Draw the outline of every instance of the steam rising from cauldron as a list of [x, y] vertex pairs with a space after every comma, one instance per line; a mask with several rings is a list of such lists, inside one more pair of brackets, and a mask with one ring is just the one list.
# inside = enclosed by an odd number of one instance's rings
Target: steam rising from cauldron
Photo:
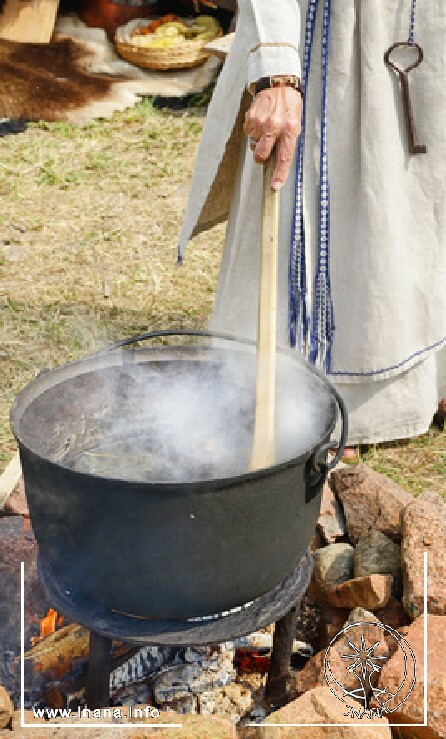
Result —
[[[222, 478], [247, 473], [251, 454], [255, 400], [255, 355], [248, 357], [236, 353], [225, 356], [222, 352], [216, 361], [196, 361], [129, 363], [110, 371], [99, 373], [95, 381], [95, 389], [100, 395], [90, 407], [86, 407], [82, 427], [65, 455], [63, 463], [76, 470], [111, 478], [139, 481], [188, 482], [194, 480]], [[300, 369], [296, 362], [278, 362], [276, 394], [276, 464], [298, 456], [320, 442], [329, 414], [330, 396], [322, 382], [318, 383], [312, 375]]]

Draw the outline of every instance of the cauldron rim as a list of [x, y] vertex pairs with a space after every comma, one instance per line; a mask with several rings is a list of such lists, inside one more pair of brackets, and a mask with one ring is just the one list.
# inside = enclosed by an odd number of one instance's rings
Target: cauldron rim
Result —
[[[73, 379], [84, 373], [75, 371], [80, 368], [87, 368], [85, 372], [101, 370], [101, 358], [104, 362], [102, 368], [119, 365], [118, 360], [110, 364], [110, 358], [117, 360], [120, 356], [124, 361], [123, 366], [136, 363], [148, 354], [152, 356], [161, 355], [161, 359], [167, 359], [168, 353], [188, 352], [197, 354], [204, 351], [216, 351], [216, 347], [191, 345], [167, 345], [124, 349], [118, 344], [50, 369], [43, 370], [16, 395], [10, 410], [10, 426], [18, 443], [20, 452], [24, 450], [42, 464], [80, 480], [84, 480], [90, 484], [95, 481], [103, 485], [131, 484], [133, 488], [143, 491], [162, 489], [167, 492], [171, 492], [184, 490], [197, 492], [203, 487], [203, 493], [210, 490], [227, 489], [241, 483], [271, 476], [277, 472], [307, 461], [328, 441], [335, 427], [337, 414], [335, 393], [334, 389], [324, 374], [308, 363], [306, 359], [296, 351], [285, 347], [277, 347], [277, 353], [288, 358], [302, 367], [304, 371], [318, 379], [325, 387], [330, 396], [330, 416], [318, 440], [299, 455], [259, 469], [225, 477], [202, 477], [195, 479], [173, 481], [153, 480], [131, 480], [121, 477], [111, 477], [93, 474], [72, 469], [61, 461], [54, 460], [33, 449], [23, 440], [19, 429], [21, 420], [27, 408], [47, 390], [69, 379]], [[221, 334], [214, 334], [217, 338], [255, 347], [255, 342], [245, 338]], [[191, 335], [209, 337], [209, 332], [191, 332]], [[46, 382], [51, 376], [52, 382], [45, 387]], [[190, 335], [187, 331], [180, 334]]]

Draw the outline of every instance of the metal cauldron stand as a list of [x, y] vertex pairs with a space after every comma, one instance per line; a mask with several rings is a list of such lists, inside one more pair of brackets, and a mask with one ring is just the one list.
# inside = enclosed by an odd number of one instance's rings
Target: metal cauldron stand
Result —
[[87, 707], [91, 709], [108, 706], [112, 639], [137, 646], [199, 646], [222, 643], [250, 633], [276, 622], [270, 665], [265, 692], [266, 697], [274, 703], [280, 703], [285, 696], [286, 679], [288, 675], [297, 614], [301, 600], [309, 585], [313, 564], [311, 555], [308, 549], [290, 576], [269, 592], [238, 610], [206, 620], [172, 621], [158, 621], [136, 618], [115, 612], [86, 599], [75, 591], [66, 591], [58, 582], [47, 563], [40, 556], [38, 566], [40, 579], [49, 604], [66, 617], [82, 625], [90, 631], [90, 645], [88, 675], [86, 686]]

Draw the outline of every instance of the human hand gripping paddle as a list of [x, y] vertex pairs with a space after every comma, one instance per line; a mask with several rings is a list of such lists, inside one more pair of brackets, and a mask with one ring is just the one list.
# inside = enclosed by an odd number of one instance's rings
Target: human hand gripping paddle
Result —
[[288, 175], [300, 129], [301, 109], [301, 94], [289, 86], [278, 86], [258, 93], [246, 115], [244, 129], [249, 138], [249, 143], [257, 163], [264, 163], [261, 236], [257, 347], [256, 362], [256, 399], [253, 444], [250, 466], [251, 471], [274, 464], [275, 460], [275, 399], [276, 353], [277, 284], [279, 205], [279, 192]]
[[[244, 131], [247, 136], [255, 161], [259, 164], [265, 164], [275, 148], [277, 153], [275, 166], [272, 170], [271, 182], [273, 189], [282, 189], [289, 174], [294, 155], [297, 140], [301, 130], [302, 98], [300, 90], [284, 84], [260, 91], [255, 97], [245, 116]], [[277, 80], [281, 78], [272, 78]]]

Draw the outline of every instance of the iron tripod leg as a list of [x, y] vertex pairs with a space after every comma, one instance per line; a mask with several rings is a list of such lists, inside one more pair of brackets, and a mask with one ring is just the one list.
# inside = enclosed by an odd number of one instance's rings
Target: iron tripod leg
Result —
[[[269, 670], [265, 690], [265, 696], [271, 703], [281, 704], [286, 696], [286, 683], [289, 673], [293, 642], [295, 636], [297, 613], [300, 606], [299, 600], [286, 615], [276, 622]], [[89, 709], [99, 708], [109, 706], [110, 698], [109, 686], [110, 676], [112, 640], [91, 631], [90, 636], [89, 666], [86, 687], [86, 704]]]
[[89, 709], [99, 708], [109, 706], [110, 698], [109, 681], [110, 683], [110, 671], [112, 640], [108, 637], [104, 637], [90, 630], [89, 653], [89, 663], [86, 687], [86, 702]]
[[292, 650], [296, 631], [297, 612], [300, 607], [300, 599], [291, 609], [288, 613], [276, 622], [269, 668], [265, 690], [265, 698], [270, 702], [274, 704], [281, 704], [284, 700], [286, 696], [286, 684], [289, 674]]

